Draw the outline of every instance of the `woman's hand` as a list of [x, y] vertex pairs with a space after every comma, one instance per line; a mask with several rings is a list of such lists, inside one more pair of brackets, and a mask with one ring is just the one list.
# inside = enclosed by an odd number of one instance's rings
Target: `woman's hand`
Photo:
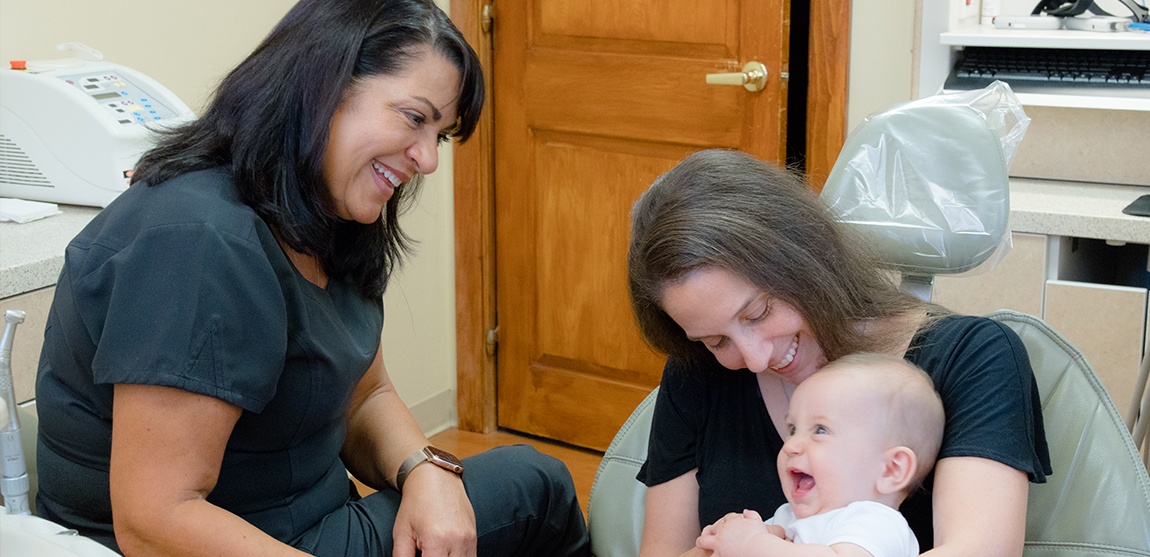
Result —
[[[345, 464], [355, 477], [370, 487], [380, 490], [395, 486], [395, 479], [400, 466], [408, 457], [429, 444], [410, 412], [397, 394], [386, 372], [381, 353], [378, 354], [354, 391], [347, 418], [348, 432], [341, 456]], [[424, 557], [468, 557], [476, 555], [476, 523], [473, 509], [459, 476], [430, 463], [424, 463], [412, 469], [404, 483], [401, 501], [393, 529], [393, 556], [398, 557], [414, 557], [418, 549]]]
[[405, 482], [403, 495], [393, 531], [395, 557], [414, 557], [418, 548], [424, 557], [474, 557], [477, 551], [476, 524], [473, 508], [458, 476], [429, 463], [425, 463], [414, 468]]
[[764, 548], [759, 540], [765, 536], [778, 541], [780, 527], [765, 524], [759, 514], [752, 510], [744, 510], [743, 513], [729, 513], [714, 524], [705, 527], [696, 542], [698, 548], [711, 551], [717, 557], [725, 555], [754, 555]]

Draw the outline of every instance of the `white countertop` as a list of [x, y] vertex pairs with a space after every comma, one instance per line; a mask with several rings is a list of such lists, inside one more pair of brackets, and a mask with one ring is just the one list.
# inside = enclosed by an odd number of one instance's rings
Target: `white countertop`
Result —
[[99, 212], [100, 208], [60, 205], [61, 214], [48, 217], [22, 224], [7, 221], [0, 223], [0, 299], [54, 285], [63, 266], [64, 250], [69, 241]]
[[1104, 184], [1048, 181], [1011, 178], [1011, 227], [1013, 231], [1118, 241], [1150, 245], [1150, 217], [1137, 217], [1122, 213], [1122, 209], [1142, 195], [1150, 194], [1150, 187], [1108, 185]]
[[[1120, 211], [1140, 195], [1150, 194], [1150, 187], [1144, 187], [1016, 179], [1011, 179], [1011, 229], [1018, 232], [1078, 237], [1146, 244], [1150, 244], [1150, 218], [1125, 215]], [[64, 249], [69, 241], [99, 212], [98, 208], [61, 205], [62, 214], [23, 224], [0, 222], [0, 299], [54, 285], [62, 268]]]

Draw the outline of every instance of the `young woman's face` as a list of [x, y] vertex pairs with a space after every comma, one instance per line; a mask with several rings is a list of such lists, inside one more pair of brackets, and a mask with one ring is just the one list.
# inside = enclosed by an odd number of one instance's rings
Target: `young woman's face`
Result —
[[418, 174], [426, 175], [434, 171], [438, 164], [438, 146], [450, 133], [456, 124], [458, 95], [461, 88], [460, 73], [454, 65], [438, 53], [426, 51], [413, 59], [406, 70], [400, 74], [368, 77], [353, 86], [331, 120], [329, 142], [324, 155], [323, 172], [337, 214], [340, 218], [368, 224], [378, 220], [384, 206], [398, 188]]
[[786, 419], [788, 435], [778, 456], [777, 466], [784, 493], [796, 515], [802, 518], [843, 507], [854, 501], [880, 501], [879, 481], [883, 473], [890, 441], [882, 429], [883, 404], [863, 380], [837, 372], [814, 374], [793, 393]]
[[683, 279], [665, 286], [660, 301], [664, 310], [684, 331], [689, 339], [704, 343], [723, 367], [734, 370], [745, 368], [755, 373], [769, 372], [797, 385], [826, 363], [824, 354], [808, 325], [795, 308], [780, 300], [773, 298], [741, 276], [724, 269], [705, 267], [691, 272]]

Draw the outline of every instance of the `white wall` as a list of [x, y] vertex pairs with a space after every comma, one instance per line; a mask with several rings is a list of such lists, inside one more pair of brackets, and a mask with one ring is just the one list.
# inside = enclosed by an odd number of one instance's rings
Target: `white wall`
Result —
[[[914, 99], [912, 72], [914, 41], [915, 0], [886, 0], [882, 1], [854, 0], [852, 4], [849, 85], [847, 124], [851, 131], [867, 116], [893, 104]], [[917, 0], [935, 2], [942, 0]]]
[[[104, 53], [105, 59], [136, 69], [160, 81], [195, 110], [203, 107], [216, 83], [256, 45], [293, 4], [294, 0], [201, 0], [196, 2], [161, 0], [131, 6], [106, 0], [0, 0], [0, 62], [16, 59], [31, 60], [62, 57], [54, 46], [65, 41], [81, 42]], [[451, 154], [450, 146], [442, 151], [440, 169], [426, 180], [421, 202], [403, 218], [404, 226], [420, 243], [417, 255], [393, 282], [385, 298], [385, 322], [383, 348], [389, 373], [424, 430], [431, 432], [453, 425], [455, 418], [455, 334]]]

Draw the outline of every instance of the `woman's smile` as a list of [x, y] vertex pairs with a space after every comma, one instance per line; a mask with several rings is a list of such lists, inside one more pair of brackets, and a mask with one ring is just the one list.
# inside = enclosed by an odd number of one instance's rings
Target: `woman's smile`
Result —
[[380, 177], [381, 176], [384, 180], [383, 188], [385, 189], [385, 195], [389, 198], [394, 194], [394, 190], [398, 188], [403, 183], [407, 180], [401, 179], [393, 172], [381, 163], [377, 161], [372, 161], [372, 167]]

